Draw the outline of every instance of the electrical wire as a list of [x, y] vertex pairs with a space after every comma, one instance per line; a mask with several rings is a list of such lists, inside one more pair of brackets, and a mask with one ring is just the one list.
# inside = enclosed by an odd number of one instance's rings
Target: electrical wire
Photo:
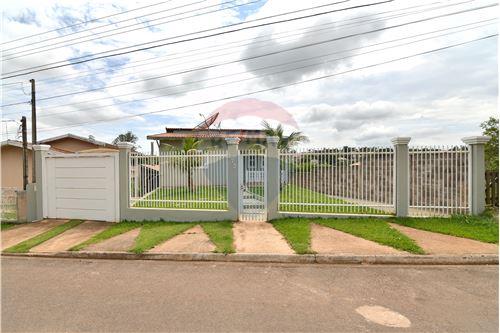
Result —
[[[298, 46], [281, 50], [239, 59], [227, 62], [203, 66], [198, 68], [185, 70], [138, 80], [130, 81], [128, 80], [104, 87], [94, 88], [76, 92], [72, 92], [63, 94], [50, 96], [37, 99], [40, 101], [64, 97], [79, 94], [103, 90], [116, 87], [154, 80], [174, 75], [184, 74], [196, 71], [209, 69], [221, 66], [260, 58], [281, 53], [319, 45], [349, 38], [361, 36], [367, 34], [388, 30], [435, 19], [452, 15], [454, 13], [447, 13], [431, 17], [408, 22], [398, 24], [386, 27], [375, 29], [368, 31], [346, 35], [321, 41], [305, 44]], [[12, 103], [1, 106], [4, 107], [12, 106], [20, 104], [24, 104], [24, 102], [20, 103]], [[459, 11], [457, 13], [461, 13], [464, 11]]]
[[437, 52], [479, 41], [484, 40], [498, 36], [498, 34], [493, 34], [487, 36], [463, 42], [429, 50], [398, 58], [385, 61], [340, 72], [304, 80], [298, 81], [291, 83], [258, 90], [241, 94], [234, 95], [222, 98], [205, 101], [176, 107], [153, 111], [146, 112], [125, 116], [99, 120], [95, 121], [90, 121], [73, 124], [66, 126], [41, 129], [40, 132], [51, 131], [66, 128], [75, 127], [83, 125], [96, 124], [100, 123], [117, 121], [125, 119], [160, 113], [204, 105], [236, 98], [239, 98], [257, 94], [264, 92], [272, 91], [282, 89], [288, 87], [316, 81], [345, 74], [354, 72], [359, 70], [371, 68], [391, 63]]
[[[308, 34], [321, 31], [326, 31], [339, 28], [349, 28], [388, 19], [398, 18], [419, 13], [431, 11], [462, 4], [470, 2], [470, 0], [458, 3], [445, 5], [432, 8], [388, 16], [367, 20], [357, 22], [347, 23], [340, 25], [335, 24], [346, 21], [352, 21], [356, 19], [378, 15], [387, 13], [380, 13], [343, 20], [325, 23], [314, 26], [309, 26], [304, 28], [294, 29], [274, 34], [260, 35], [252, 39], [248, 39], [211, 46], [203, 48], [199, 48], [170, 54], [168, 59], [158, 60], [161, 57], [156, 57], [126, 63], [129, 64], [154, 60], [147, 63], [120, 67], [120, 71], [149, 65], [157, 63], [163, 63], [178, 59], [184, 59], [198, 55], [203, 55], [204, 60], [211, 53], [225, 50], [229, 50], [242, 47], [280, 40], [296, 36]], [[64, 80], [66, 84], [70, 80], [73, 80], [88, 77], [107, 72], [110, 66], [94, 69], [92, 73], [80, 75], [75, 73], [39, 80], [36, 83], [47, 82], [53, 83]], [[233, 46], [225, 47], [210, 51], [209, 49], [221, 46], [242, 42], [252, 40], [252, 42]], [[314, 29], [307, 31], [283, 36], [279, 36], [296, 31], [302, 31], [309, 28], [320, 27], [323, 26], [329, 26], [325, 28]], [[234, 51], [232, 52], [214, 55], [211, 57], [218, 57], [233, 54], [240, 51]], [[113, 79], [119, 77], [132, 75], [129, 73], [118, 75], [113, 75]], [[190, 60], [192, 61], [182, 62], [173, 66], [194, 62], [199, 60]], [[265, 37], [271, 37], [263, 40], [256, 40]], [[251, 47], [254, 49], [264, 47], [264, 46]], [[201, 51], [196, 53], [190, 53], [193, 51]], [[150, 70], [161, 69], [159, 68], [147, 69]], [[178, 56], [169, 58], [173, 55], [180, 55]], [[421, 7], [421, 5], [412, 7]]]
[[71, 28], [89, 23], [95, 22], [103, 19], [112, 17], [147, 8], [148, 8], [166, 3], [173, 1], [174, 0], [168, 0], [140, 7], [125, 11], [109, 15], [104, 16], [97, 18], [74, 24], [62, 27], [47, 31], [27, 36], [22, 37], [4, 42], [0, 43], [2, 45], [3, 45], [30, 38], [66, 29]]
[[[2, 79], [6, 79], [48, 70], [84, 63], [100, 59], [148, 50], [164, 46], [176, 44], [213, 37], [241, 31], [266, 26], [309, 18], [315, 17], [331, 13], [367, 7], [388, 3], [395, 0], [387, 0], [379, 2], [349, 7], [317, 13], [271, 22], [261, 24], [248, 27], [244, 27], [226, 31], [214, 33], [209, 35], [200, 36], [161, 44], [157, 45], [144, 47], [137, 49], [100, 56], [84, 60], [79, 60], [88, 56], [79, 57], [66, 60], [78, 60], [69, 63], [40, 69], [34, 69], [40, 67], [49, 66], [56, 63], [61, 63], [62, 61], [32, 67], [7, 73]], [[183, 36], [195, 34], [212, 30], [221, 29], [219, 27], [182, 35]], [[156, 41], [138, 44], [127, 48], [159, 42]], [[103, 52], [95, 53], [94, 55], [111, 52], [113, 51], [105, 51]], [[25, 70], [29, 71], [18, 74], [11, 74]], [[177, 38], [178, 36], [174, 37], [170, 37], [162, 40]], [[284, 14], [273, 15], [273, 16], [284, 15]], [[255, 19], [258, 20], [265, 19], [267, 18]], [[488, 6], [496, 6], [496, 4]], [[242, 23], [238, 23], [234, 25], [241, 24]]]
[[[161, 96], [156, 96], [113, 103], [97, 107], [93, 107], [70, 111], [47, 113], [43, 113], [39, 118], [49, 117], [64, 114], [98, 110], [103, 108], [132, 103], [142, 102], [147, 100], [163, 98], [169, 96], [181, 95], [192, 92], [217, 87], [258, 79], [272, 75], [280, 74], [302, 69], [323, 65], [329, 63], [352, 58], [376, 52], [385, 51], [385, 50], [395, 48], [449, 35], [471, 30], [472, 29], [482, 27], [487, 25], [477, 26], [478, 27], [464, 29], [436, 36], [429, 37], [392, 46], [368, 51], [344, 57], [321, 61], [321, 62], [265, 74], [248, 78], [212, 85], [190, 90], [166, 94]], [[266, 69], [285, 66], [290, 64], [308, 61], [313, 59], [322, 58], [335, 54], [350, 52], [364, 48], [368, 48], [379, 45], [416, 37], [437, 32], [440, 30], [433, 32], [415, 35], [374, 44], [340, 51], [292, 61], [276, 65], [272, 65], [259, 68], [251, 69], [252, 72], [259, 71]], [[218, 76], [196, 81], [179, 84], [161, 88], [151, 89], [143, 92], [149, 92], [157, 90], [161, 90], [175, 88], [181, 86], [199, 83], [243, 74], [247, 73], [247, 71]], [[80, 104], [88, 102], [77, 103], [62, 105], [63, 106], [68, 106]], [[115, 96], [113, 98], [121, 97], [132, 94], [123, 94], [125, 95]], [[92, 102], [101, 100], [110, 98], [103, 98], [101, 99], [93, 99]], [[54, 108], [43, 108], [44, 112]], [[54, 107], [59, 109], [60, 106]]]

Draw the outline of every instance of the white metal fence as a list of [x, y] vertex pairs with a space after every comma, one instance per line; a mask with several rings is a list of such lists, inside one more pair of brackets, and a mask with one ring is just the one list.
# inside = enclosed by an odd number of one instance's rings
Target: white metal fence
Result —
[[466, 146], [443, 147], [409, 147], [409, 154], [410, 178], [410, 215], [415, 216], [440, 216], [458, 214], [465, 214], [469, 212], [468, 201], [468, 185], [469, 152]]
[[156, 208], [179, 209], [206, 209], [227, 210], [227, 150], [191, 151], [187, 152], [181, 151], [163, 152], [158, 156], [148, 156], [133, 154], [129, 156], [129, 174], [130, 194], [129, 203], [131, 208]]
[[238, 181], [240, 185], [239, 190], [239, 203], [240, 207], [239, 220], [244, 221], [264, 221], [267, 219], [266, 208], [266, 173], [267, 169], [266, 156], [266, 149], [259, 150], [239, 150], [239, 177]]
[[[394, 192], [395, 153], [393, 147], [355, 147], [279, 151], [280, 168], [279, 211], [297, 213], [364, 214], [386, 215], [395, 213]], [[162, 152], [160, 156], [129, 155], [130, 207], [135, 208], [202, 209], [228, 210], [228, 156], [225, 150]], [[469, 213], [468, 184], [469, 152], [466, 146], [449, 147], [409, 147], [409, 212], [411, 216], [443, 216]], [[240, 150], [239, 155], [239, 215], [242, 220], [258, 220], [266, 218], [267, 201], [266, 196], [266, 151]]]
[[310, 149], [302, 151], [280, 151], [281, 179], [281, 185], [279, 197], [279, 210], [285, 212], [336, 213], [357, 214], [389, 214], [394, 212], [393, 193], [393, 173], [394, 153], [392, 148], [371, 147], [367, 148], [346, 148], [336, 149]]

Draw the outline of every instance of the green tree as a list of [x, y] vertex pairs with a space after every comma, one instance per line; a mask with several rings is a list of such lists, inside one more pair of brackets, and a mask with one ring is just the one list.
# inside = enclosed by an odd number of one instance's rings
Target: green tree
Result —
[[174, 167], [178, 168], [186, 172], [188, 179], [188, 188], [193, 191], [195, 189], [193, 181], [193, 169], [194, 169], [202, 165], [203, 161], [203, 156], [188, 156], [189, 155], [196, 155], [199, 150], [199, 148], [203, 141], [197, 138], [185, 138], [182, 143], [181, 147], [165, 144], [167, 151], [174, 152], [178, 152], [187, 156], [184, 156], [169, 159]]
[[135, 145], [137, 143], [138, 139], [138, 138], [135, 134], [130, 131], [128, 131], [128, 132], [120, 134], [113, 140], [113, 144], [117, 144], [119, 142], [127, 142], [131, 143]]
[[267, 121], [262, 121], [262, 125], [267, 136], [275, 136], [279, 138], [278, 145], [278, 149], [290, 149], [296, 145], [302, 142], [307, 142], [309, 141], [308, 137], [303, 134], [303, 133], [299, 131], [295, 131], [291, 133], [287, 136], [284, 135], [284, 130], [281, 124], [278, 124], [276, 128], [272, 127]]
[[499, 171], [499, 121], [496, 117], [491, 117], [486, 121], [485, 121], [480, 125], [483, 130], [483, 135], [490, 137], [490, 141], [486, 144], [485, 149], [486, 170]]

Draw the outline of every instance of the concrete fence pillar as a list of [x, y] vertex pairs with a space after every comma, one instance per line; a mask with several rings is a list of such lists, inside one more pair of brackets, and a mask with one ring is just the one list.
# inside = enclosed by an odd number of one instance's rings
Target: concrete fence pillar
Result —
[[267, 166], [265, 199], [267, 208], [267, 220], [275, 219], [279, 217], [279, 196], [281, 179], [280, 174], [280, 162], [278, 144], [279, 138], [274, 136], [272, 137], [267, 137], [267, 157], [266, 166]]
[[126, 212], [129, 207], [130, 188], [129, 183], [129, 156], [134, 145], [128, 142], [118, 142], [117, 145], [119, 149], [119, 197], [120, 217], [127, 216]]
[[394, 178], [393, 187], [395, 211], [396, 216], [404, 217], [409, 215], [409, 199], [410, 201], [409, 192], [409, 150], [408, 145], [411, 139], [410, 137], [397, 137], [390, 140], [394, 146]]
[[45, 171], [46, 163], [45, 158], [50, 148], [50, 145], [39, 144], [41, 145], [33, 145], [32, 148], [34, 152], [35, 160], [36, 176], [35, 183], [36, 183], [33, 187], [35, 194], [35, 201], [34, 205], [31, 209], [34, 213], [34, 220], [40, 220], [44, 218], [44, 199], [48, 193], [44, 193], [45, 189]]
[[477, 215], [483, 213], [485, 209], [485, 152], [484, 145], [491, 139], [486, 136], [474, 136], [462, 138], [462, 141], [467, 144], [469, 148], [468, 175], [468, 196], [470, 213], [473, 215]]
[[230, 214], [232, 220], [238, 220], [239, 216], [239, 206], [240, 208], [239, 195], [239, 149], [238, 147], [240, 140], [239, 138], [226, 138], [225, 140], [227, 144], [227, 156], [228, 160], [227, 167], [227, 185], [228, 207]]

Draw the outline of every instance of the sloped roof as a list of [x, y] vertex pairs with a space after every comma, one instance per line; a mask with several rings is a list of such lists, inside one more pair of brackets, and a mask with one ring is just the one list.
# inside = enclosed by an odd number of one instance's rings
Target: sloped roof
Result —
[[233, 138], [260, 139], [265, 139], [266, 137], [264, 130], [244, 129], [203, 129], [181, 128], [166, 128], [166, 132], [147, 136], [147, 139], [153, 140], [164, 139], [173, 138], [171, 139], [180, 138], [199, 138], [203, 139], [210, 138]]
[[40, 143], [48, 143], [59, 140], [67, 138], [72, 138], [78, 140], [83, 141], [100, 146], [106, 147], [117, 148], [115, 145], [106, 142], [95, 140], [69, 133], [62, 135], [37, 141]]

